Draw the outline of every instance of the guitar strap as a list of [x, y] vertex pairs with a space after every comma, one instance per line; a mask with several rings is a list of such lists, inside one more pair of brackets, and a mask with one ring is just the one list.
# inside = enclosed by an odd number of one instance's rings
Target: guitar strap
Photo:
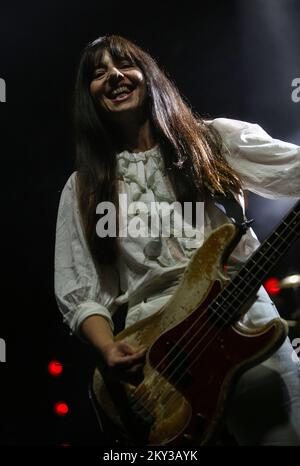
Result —
[[254, 220], [248, 220], [244, 214], [242, 207], [231, 192], [229, 190], [225, 195], [218, 193], [213, 193], [210, 189], [210, 193], [213, 199], [214, 205], [223, 213], [240, 229], [242, 234], [245, 234], [248, 229]]

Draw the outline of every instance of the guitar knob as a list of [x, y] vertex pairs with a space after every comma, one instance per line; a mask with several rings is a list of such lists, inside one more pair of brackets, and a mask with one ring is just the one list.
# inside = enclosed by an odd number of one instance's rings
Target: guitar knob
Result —
[[206, 420], [204, 416], [200, 413], [197, 413], [196, 416], [196, 429], [201, 431], [204, 430]]
[[190, 445], [192, 441], [192, 436], [189, 434], [184, 434], [183, 437], [183, 445]]

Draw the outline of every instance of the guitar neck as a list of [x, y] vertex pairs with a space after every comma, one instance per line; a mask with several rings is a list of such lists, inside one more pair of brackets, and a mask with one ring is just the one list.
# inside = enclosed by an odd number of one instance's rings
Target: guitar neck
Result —
[[213, 304], [213, 311], [221, 312], [223, 317], [231, 321], [235, 318], [239, 317], [241, 313], [240, 311], [243, 306], [258, 289], [275, 265], [291, 246], [300, 236], [300, 201], [298, 201], [279, 225], [261, 245], [233, 279], [224, 289], [218, 297], [217, 302]]

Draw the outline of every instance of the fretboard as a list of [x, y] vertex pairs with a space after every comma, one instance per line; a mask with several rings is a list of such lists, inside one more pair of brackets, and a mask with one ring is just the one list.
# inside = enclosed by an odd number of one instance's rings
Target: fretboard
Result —
[[222, 318], [222, 320], [230, 322], [240, 317], [241, 311], [251, 296], [257, 291], [261, 284], [267, 277], [275, 265], [291, 246], [300, 236], [300, 201], [298, 201], [279, 225], [261, 245], [233, 279], [221, 292], [211, 306], [212, 311]]

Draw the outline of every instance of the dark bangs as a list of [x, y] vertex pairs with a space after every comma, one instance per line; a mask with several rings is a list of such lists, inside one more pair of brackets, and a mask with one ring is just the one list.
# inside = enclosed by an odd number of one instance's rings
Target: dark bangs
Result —
[[85, 63], [86, 67], [85, 71], [90, 80], [92, 79], [94, 71], [98, 66], [101, 62], [103, 55], [104, 51], [108, 51], [114, 60], [120, 60], [125, 59], [137, 66], [140, 66], [139, 53], [138, 49], [132, 44], [121, 37], [117, 36], [105, 36], [97, 39], [89, 44], [86, 49], [86, 61]]

